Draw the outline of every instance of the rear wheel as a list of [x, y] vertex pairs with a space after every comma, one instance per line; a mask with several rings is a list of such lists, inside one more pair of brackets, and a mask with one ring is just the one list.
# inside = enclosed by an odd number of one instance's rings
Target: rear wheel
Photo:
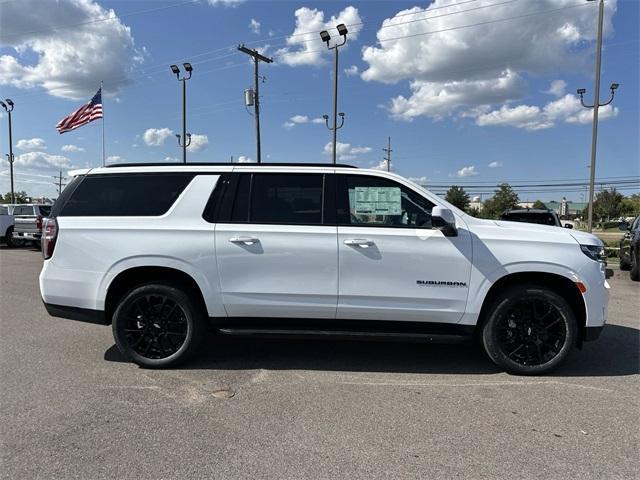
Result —
[[524, 285], [510, 288], [503, 292], [494, 302], [489, 312], [489, 316], [483, 328], [482, 335], [483, 344], [486, 352], [495, 363], [510, 373], [525, 375], [545, 374], [555, 368], [565, 360], [576, 343], [577, 333], [577, 325], [574, 313], [566, 301], [554, 292], [543, 287], [532, 285]]
[[638, 253], [632, 250], [631, 257], [631, 267], [630, 276], [631, 280], [635, 281], [639, 281], [640, 279], [640, 259]]
[[173, 286], [160, 284], [151, 284], [135, 288], [123, 297], [114, 313], [112, 325], [114, 337], [119, 350], [129, 359], [140, 366], [148, 368], [164, 368], [174, 366], [186, 360], [195, 353], [206, 331], [204, 314], [197, 301], [189, 294]]
[[624, 255], [622, 248], [621, 248], [620, 252], [619, 265], [620, 270], [627, 271], [631, 269], [631, 253], [628, 257], [625, 253]]

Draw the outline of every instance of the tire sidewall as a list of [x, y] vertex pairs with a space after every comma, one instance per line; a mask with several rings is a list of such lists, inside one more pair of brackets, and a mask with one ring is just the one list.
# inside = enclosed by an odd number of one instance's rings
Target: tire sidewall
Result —
[[[487, 320], [483, 328], [482, 335], [483, 344], [486, 352], [493, 361], [510, 373], [522, 375], [538, 375], [546, 373], [554, 369], [564, 361], [571, 352], [577, 341], [577, 324], [574, 313], [567, 302], [557, 294], [543, 287], [535, 286], [523, 286], [510, 289], [504, 293], [494, 302]], [[520, 364], [510, 359], [501, 349], [498, 343], [496, 325], [505, 313], [507, 308], [523, 298], [542, 299], [551, 302], [560, 312], [564, 322], [565, 332], [565, 342], [560, 351], [554, 358], [545, 364], [528, 366]]]
[[[128, 359], [145, 368], [165, 368], [176, 365], [187, 359], [194, 352], [202, 332], [198, 327], [202, 322], [201, 313], [192, 297], [183, 291], [169, 285], [157, 284], [140, 286], [131, 290], [125, 294], [114, 312], [112, 319], [112, 327], [114, 339], [119, 350]], [[163, 295], [168, 297], [179, 305], [184, 312], [187, 323], [187, 335], [181, 347], [174, 353], [168, 357], [161, 359], [150, 359], [139, 354], [129, 346], [125, 334], [121, 331], [125, 324], [124, 313], [132, 306], [133, 302], [145, 295]]]

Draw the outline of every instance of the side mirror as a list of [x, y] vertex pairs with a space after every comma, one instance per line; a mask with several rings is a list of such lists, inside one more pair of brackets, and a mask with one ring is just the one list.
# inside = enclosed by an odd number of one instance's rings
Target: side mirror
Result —
[[629, 223], [625, 221], [621, 221], [618, 226], [619, 230], [624, 231], [626, 231], [630, 229], [630, 227]]
[[573, 229], [573, 225], [568, 223], [567, 222], [564, 226], [564, 227], [569, 229]]
[[434, 206], [431, 213], [432, 217], [432, 223], [434, 227], [442, 231], [445, 236], [457, 236], [457, 230], [456, 226], [455, 217], [453, 213], [450, 209], [444, 207], [438, 206]]

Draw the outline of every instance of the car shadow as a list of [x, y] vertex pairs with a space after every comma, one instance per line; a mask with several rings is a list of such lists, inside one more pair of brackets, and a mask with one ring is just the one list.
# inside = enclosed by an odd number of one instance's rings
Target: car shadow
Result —
[[[221, 335], [211, 335], [204, 344], [201, 353], [179, 369], [244, 370], [262, 369], [273, 370], [308, 370], [395, 373], [450, 374], [493, 374], [502, 371], [491, 362], [479, 346], [470, 342], [458, 344], [431, 344], [407, 342], [334, 340], [281, 339], [250, 337], [229, 337]], [[615, 325], [607, 325], [598, 341], [585, 343], [583, 349], [574, 351], [567, 362], [549, 375], [560, 377], [603, 376], [626, 376], [640, 373], [640, 331], [633, 328]], [[126, 361], [114, 345], [105, 352], [104, 360], [118, 362]]]

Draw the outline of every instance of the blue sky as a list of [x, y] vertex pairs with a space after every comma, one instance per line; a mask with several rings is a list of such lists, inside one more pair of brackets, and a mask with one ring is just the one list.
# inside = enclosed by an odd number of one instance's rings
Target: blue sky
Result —
[[[62, 0], [58, 3], [27, 0], [1, 4], [2, 29], [0, 53], [0, 96], [14, 99], [14, 141], [16, 188], [37, 195], [56, 196], [50, 176], [73, 167], [96, 166], [101, 163], [101, 121], [59, 136], [54, 124], [90, 98], [103, 78], [107, 94], [104, 99], [107, 156], [130, 162], [160, 161], [181, 155], [174, 134], [181, 130], [180, 86], [167, 66], [189, 60], [194, 64], [193, 78], [188, 82], [188, 131], [199, 136], [190, 161], [228, 161], [231, 156], [255, 159], [254, 121], [243, 105], [243, 90], [252, 84], [252, 64], [232, 46], [244, 42], [275, 58], [274, 64], [262, 66], [262, 161], [326, 162], [331, 158], [325, 151], [331, 135], [324, 124], [312, 121], [331, 111], [332, 91], [331, 60], [316, 31], [341, 22], [351, 25], [346, 48], [341, 49], [339, 110], [347, 114], [338, 139], [342, 161], [365, 167], [379, 166], [388, 135], [392, 136], [392, 169], [403, 175], [436, 183], [461, 183], [588, 178], [591, 131], [589, 112], [576, 106], [575, 88], [587, 88], [586, 101], [592, 101], [596, 6], [575, 0], [480, 0], [420, 2], [373, 2], [199, 1], [172, 8], [179, 2]], [[609, 0], [602, 75], [603, 100], [612, 81], [621, 84], [612, 107], [604, 110], [599, 135], [597, 177], [639, 176], [638, 1]], [[0, 120], [0, 151], [8, 152], [5, 115]], [[558, 193], [523, 194], [521, 199], [557, 199]], [[7, 162], [0, 170], [0, 191], [8, 191]], [[45, 8], [49, 15], [33, 15], [32, 11]], [[116, 17], [105, 21], [111, 9]]]

